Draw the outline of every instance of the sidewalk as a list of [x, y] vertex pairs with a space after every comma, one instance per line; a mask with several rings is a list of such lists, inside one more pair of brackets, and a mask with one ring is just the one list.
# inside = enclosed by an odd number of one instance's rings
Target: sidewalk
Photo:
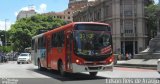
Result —
[[117, 61], [117, 64], [113, 66], [118, 67], [125, 67], [134, 68], [138, 68], [151, 69], [155, 69], [153, 70], [157, 69], [157, 63], [158, 59], [133, 59], [129, 60]]
[[11, 63], [15, 63], [15, 61], [8, 61], [6, 62], [0, 62], [0, 66], [2, 64]]

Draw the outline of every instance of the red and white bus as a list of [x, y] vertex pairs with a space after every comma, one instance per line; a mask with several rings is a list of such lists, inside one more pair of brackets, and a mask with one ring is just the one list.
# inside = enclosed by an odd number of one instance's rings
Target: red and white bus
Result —
[[32, 58], [34, 62], [33, 63], [38, 66], [40, 70], [44, 68], [58, 70], [62, 76], [63, 74], [64, 76], [65, 72], [75, 73], [84, 72], [89, 72], [91, 76], [96, 76], [97, 72], [102, 71], [111, 71], [113, 70], [113, 66], [114, 58], [112, 50], [112, 42], [111, 29], [109, 25], [109, 24], [94, 22], [74, 22], [69, 24], [68, 24], [41, 34], [37, 35], [32, 38]]

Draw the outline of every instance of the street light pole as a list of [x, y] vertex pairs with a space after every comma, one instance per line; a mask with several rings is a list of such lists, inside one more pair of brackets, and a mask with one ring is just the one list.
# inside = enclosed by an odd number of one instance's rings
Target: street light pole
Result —
[[4, 44], [6, 47], [7, 43], [7, 34], [6, 33], [7, 23], [6, 23], [8, 19], [5, 19], [5, 39]]
[[7, 27], [7, 23], [8, 19], [5, 19], [1, 21], [4, 21], [5, 27], [4, 31], [5, 31], [4, 38], [5, 42], [4, 40], [4, 46], [8, 45], [7, 44], [7, 33], [6, 35]]

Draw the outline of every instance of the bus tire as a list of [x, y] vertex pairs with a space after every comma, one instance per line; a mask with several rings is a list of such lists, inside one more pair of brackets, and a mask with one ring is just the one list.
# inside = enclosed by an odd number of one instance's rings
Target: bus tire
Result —
[[95, 77], [96, 76], [98, 72], [89, 72], [90, 76]]
[[59, 72], [61, 76], [65, 76], [64, 67], [62, 62], [59, 62], [58, 69]]

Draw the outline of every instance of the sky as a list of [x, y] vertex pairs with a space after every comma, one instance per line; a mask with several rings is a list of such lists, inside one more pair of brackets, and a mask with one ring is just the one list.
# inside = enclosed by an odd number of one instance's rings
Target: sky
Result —
[[[50, 12], [52, 11], [56, 12], [60, 12], [66, 9], [67, 9], [69, 0], [0, 0], [0, 30], [5, 30], [5, 19], [6, 21], [6, 28], [7, 30], [10, 29], [10, 25], [15, 23], [17, 14], [20, 12], [18, 11], [24, 10], [28, 10], [28, 7], [33, 6], [33, 8], [37, 11], [35, 12], [41, 13]], [[158, 0], [153, 0], [157, 3], [158, 3]]]
[[28, 10], [28, 7], [33, 6], [36, 11], [36, 12], [40, 13], [51, 12], [51, 11], [58, 12], [65, 10], [68, 6], [68, 4], [69, 0], [0, 0], [0, 30], [5, 30], [5, 18], [6, 20], [7, 31], [10, 27], [10, 25], [15, 23], [16, 19], [16, 17], [19, 11], [22, 10]]

